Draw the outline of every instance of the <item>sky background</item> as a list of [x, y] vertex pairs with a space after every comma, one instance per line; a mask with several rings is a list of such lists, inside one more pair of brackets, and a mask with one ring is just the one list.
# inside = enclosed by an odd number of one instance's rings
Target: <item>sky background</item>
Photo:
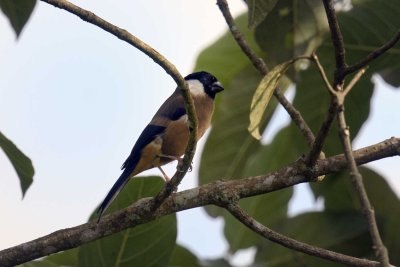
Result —
[[[32, 159], [36, 171], [34, 182], [23, 200], [17, 175], [4, 154], [0, 151], [0, 210], [2, 214], [0, 225], [0, 250], [24, 242], [62, 228], [70, 227], [86, 222], [89, 215], [104, 197], [120, 173], [120, 166], [126, 158], [138, 136], [160, 105], [174, 91], [175, 83], [160, 67], [142, 53], [108, 33], [83, 21], [76, 16], [39, 1], [31, 18], [17, 41], [5, 17], [0, 13], [0, 130]], [[198, 54], [226, 31], [226, 25], [215, 2], [202, 0], [134, 1], [98, 1], [73, 1], [116, 25], [126, 29], [156, 49], [174, 64], [184, 76], [192, 71]], [[189, 248], [199, 256], [205, 258], [221, 256], [228, 250], [221, 230], [223, 226], [222, 220], [208, 218], [202, 208], [178, 213], [178, 242]], [[372, 113], [353, 146], [358, 148], [379, 142], [392, 136], [398, 136], [400, 124], [394, 120], [400, 101], [400, 92], [386, 85], [376, 76], [378, 84], [372, 103]], [[391, 157], [369, 165], [386, 177], [399, 196], [400, 182], [397, 165], [399, 160]], [[320, 203], [315, 204], [310, 196], [306, 185], [297, 186], [290, 210], [292, 214], [308, 209], [320, 207]], [[197, 186], [196, 176], [202, 145], [201, 141], [194, 164], [194, 171], [185, 177], [180, 190]], [[264, 134], [271, 139], [278, 128], [289, 121], [287, 115], [281, 110], [274, 117], [275, 124]], [[229, 1], [234, 16], [246, 10], [242, 0]], [[175, 164], [170, 164], [166, 169], [167, 173], [174, 174]], [[157, 170], [144, 173], [160, 175]]]

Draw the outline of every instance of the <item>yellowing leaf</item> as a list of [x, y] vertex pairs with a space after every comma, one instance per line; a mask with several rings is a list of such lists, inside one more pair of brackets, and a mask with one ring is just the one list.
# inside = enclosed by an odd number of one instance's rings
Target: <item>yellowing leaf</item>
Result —
[[262, 117], [267, 106], [275, 89], [276, 85], [278, 84], [279, 80], [289, 67], [295, 60], [291, 60], [278, 65], [271, 70], [261, 81], [258, 86], [253, 96], [250, 111], [250, 124], [248, 128], [251, 135], [258, 140], [262, 138], [259, 131], [259, 127]]

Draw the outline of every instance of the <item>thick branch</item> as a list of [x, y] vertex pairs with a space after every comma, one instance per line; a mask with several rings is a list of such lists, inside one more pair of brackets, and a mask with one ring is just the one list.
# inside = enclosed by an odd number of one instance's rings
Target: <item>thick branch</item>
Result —
[[[347, 165], [345, 156], [343, 154], [318, 161], [312, 171], [301, 163], [295, 163], [277, 171], [264, 175], [229, 181], [218, 181], [196, 188], [173, 194], [166, 199], [156, 211], [152, 213], [147, 212], [154, 206], [154, 198], [145, 198], [138, 201], [127, 208], [111, 214], [104, 217], [100, 223], [90, 222], [71, 228], [60, 230], [48, 235], [20, 245], [0, 251], [0, 266], [13, 266], [54, 253], [76, 247], [98, 239], [150, 221], [169, 214], [184, 210], [212, 204], [219, 205], [225, 205], [230, 201], [267, 193], [298, 184], [311, 181], [316, 177], [345, 169]], [[380, 143], [353, 152], [357, 164], [363, 164], [387, 157], [400, 155], [400, 138], [391, 138]]]
[[310, 245], [296, 240], [278, 233], [269, 228], [264, 226], [253, 218], [237, 205], [232, 204], [226, 207], [229, 212], [237, 219], [253, 231], [258, 234], [271, 241], [279, 244], [290, 249], [293, 249], [310, 255], [340, 263], [352, 266], [369, 267], [376, 267], [380, 266], [380, 263], [364, 259], [357, 258], [321, 248]]
[[[226, 0], [217, 0], [217, 3], [222, 13], [235, 40], [243, 52], [249, 59], [257, 70], [264, 76], [269, 72], [268, 68], [263, 59], [256, 54], [251, 48], [247, 42], [243, 35], [235, 24], [234, 20], [230, 12], [228, 4]], [[311, 130], [300, 113], [287, 99], [282, 92], [278, 86], [274, 91], [274, 95], [282, 106], [283, 106], [300, 130], [310, 146], [313, 144], [315, 138]]]
[[175, 189], [179, 184], [188, 170], [192, 161], [196, 147], [197, 126], [198, 124], [193, 101], [186, 82], [175, 66], [162, 55], [153, 48], [138, 38], [127, 31], [116, 26], [99, 17], [95, 14], [87, 10], [81, 8], [65, 0], [41, 0], [58, 8], [63, 9], [79, 17], [83, 20], [97, 26], [124, 41], [130, 44], [151, 58], [160, 66], [174, 79], [178, 86], [182, 90], [182, 94], [184, 98], [185, 106], [188, 116], [191, 130], [188, 144], [186, 148], [182, 166], [174, 175], [171, 180], [160, 192], [157, 196], [152, 210], [156, 209]]

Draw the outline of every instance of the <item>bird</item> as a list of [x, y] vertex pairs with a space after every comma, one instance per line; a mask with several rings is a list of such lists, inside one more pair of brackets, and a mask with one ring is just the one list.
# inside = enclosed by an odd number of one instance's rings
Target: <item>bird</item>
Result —
[[[178, 86], [173, 93], [168, 97], [155, 114], [148, 125], [143, 130], [132, 149], [130, 154], [121, 167], [122, 173], [110, 190], [97, 210], [99, 222], [103, 214], [118, 194], [131, 178], [146, 170], [156, 167], [162, 172], [166, 184], [170, 179], [163, 170], [161, 166], [173, 161], [178, 160], [178, 167], [182, 162], [181, 156], [184, 154], [189, 138], [190, 131], [188, 123], [188, 119], [181, 90]], [[189, 74], [185, 77], [194, 105], [198, 122], [197, 133], [197, 141], [201, 138], [210, 126], [214, 107], [214, 100], [216, 95], [225, 89], [215, 76], [205, 71], [200, 71]]]

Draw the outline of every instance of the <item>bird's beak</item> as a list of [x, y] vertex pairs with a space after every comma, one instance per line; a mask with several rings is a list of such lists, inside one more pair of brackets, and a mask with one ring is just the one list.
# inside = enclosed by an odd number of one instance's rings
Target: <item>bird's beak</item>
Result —
[[217, 81], [218, 82], [214, 82], [211, 86], [211, 88], [212, 92], [217, 93], [218, 93], [224, 90], [224, 89], [221, 83]]

